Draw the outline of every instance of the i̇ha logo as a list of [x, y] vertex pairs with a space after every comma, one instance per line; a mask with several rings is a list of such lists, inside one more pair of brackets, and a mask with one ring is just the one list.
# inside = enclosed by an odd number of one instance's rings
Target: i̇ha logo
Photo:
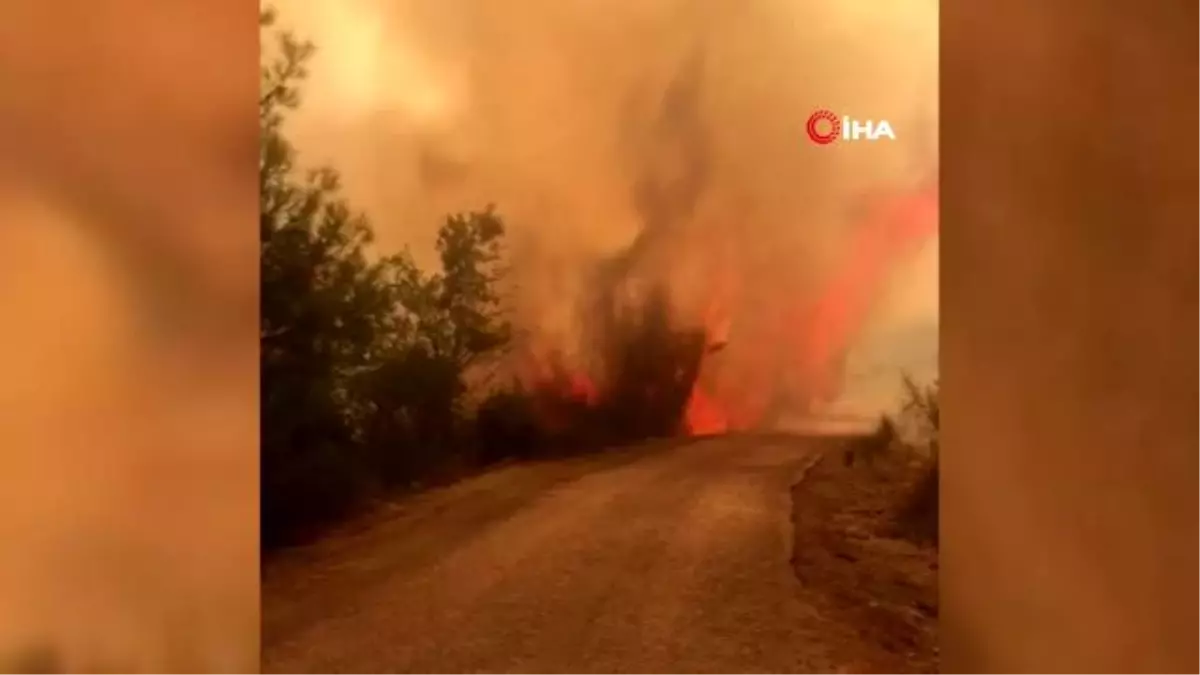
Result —
[[809, 138], [818, 145], [828, 145], [837, 140], [852, 141], [864, 140], [875, 141], [884, 138], [895, 141], [896, 137], [888, 120], [857, 120], [847, 116], [839, 117], [827, 109], [819, 109], [809, 117], [806, 128]]

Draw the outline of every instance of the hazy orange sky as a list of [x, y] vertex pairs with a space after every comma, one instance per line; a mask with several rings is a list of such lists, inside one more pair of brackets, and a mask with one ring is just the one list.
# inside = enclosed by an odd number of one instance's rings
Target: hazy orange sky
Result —
[[[866, 196], [901, 191], [936, 170], [937, 3], [921, 0], [879, 4], [874, 2], [802, 3], [785, 0], [742, 2], [659, 0], [614, 3], [591, 0], [529, 0], [522, 2], [387, 0], [286, 0], [279, 4], [282, 22], [318, 44], [304, 105], [290, 127], [308, 163], [327, 162], [342, 171], [349, 197], [370, 215], [384, 250], [410, 246], [419, 259], [428, 261], [440, 216], [494, 202], [510, 224], [512, 247], [525, 253], [522, 275], [539, 331], [569, 343], [577, 317], [568, 298], [581, 289], [583, 264], [627, 247], [641, 226], [629, 188], [652, 140], [641, 131], [652, 125], [664, 93], [690, 58], [703, 61], [697, 114], [707, 148], [707, 183], [687, 226], [688, 256], [715, 252], [736, 257], [746, 296], [771, 313], [775, 296], [810, 292], [813, 280], [845, 254], [840, 247]], [[843, 398], [849, 407], [872, 410], [890, 405], [902, 367], [929, 378], [936, 370], [937, 238], [895, 270], [851, 359]], [[859, 118], [889, 119], [898, 141], [814, 147], [802, 135], [807, 115], [820, 106]]]

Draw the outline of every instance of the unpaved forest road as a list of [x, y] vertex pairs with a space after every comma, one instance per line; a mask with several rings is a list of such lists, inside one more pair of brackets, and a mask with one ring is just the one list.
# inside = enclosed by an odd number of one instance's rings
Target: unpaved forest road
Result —
[[263, 585], [263, 668], [272, 672], [836, 672], [838, 665], [822, 645], [819, 616], [806, 602], [789, 564], [792, 537], [790, 487], [833, 439], [733, 436], [621, 451], [575, 460], [510, 466], [404, 502], [396, 511], [353, 533], [340, 533], [309, 547], [286, 552], [266, 567]]

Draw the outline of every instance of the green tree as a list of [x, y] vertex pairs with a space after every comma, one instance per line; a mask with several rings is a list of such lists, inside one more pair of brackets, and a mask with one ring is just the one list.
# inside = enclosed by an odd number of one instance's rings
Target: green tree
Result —
[[274, 32], [275, 13], [270, 8], [261, 13], [261, 27], [274, 37], [268, 62], [261, 67], [260, 127], [261, 351], [263, 490], [264, 537], [348, 508], [370, 478], [368, 459], [360, 447], [363, 410], [354, 399], [353, 377], [376, 366], [385, 349], [405, 328], [394, 310], [396, 299], [392, 281], [397, 269], [392, 259], [371, 260], [367, 251], [373, 236], [364, 217], [355, 213], [341, 196], [337, 172], [325, 167], [301, 173], [296, 165], [296, 151], [282, 131], [286, 114], [300, 106], [300, 88], [315, 47], [284, 31]]
[[437, 244], [442, 267], [438, 305], [452, 329], [445, 351], [454, 362], [464, 367], [479, 357], [505, 345], [510, 337], [509, 325], [503, 318], [503, 309], [497, 287], [501, 279], [502, 239], [505, 233], [505, 225], [490, 205], [483, 211], [449, 217], [440, 229]]
[[276, 15], [269, 7], [259, 15], [267, 53], [260, 71], [260, 113], [261, 363], [263, 536], [268, 544], [343, 512], [371, 490], [419, 477], [456, 455], [464, 444], [463, 371], [480, 356], [503, 347], [509, 338], [498, 292], [504, 223], [492, 209], [449, 217], [439, 231], [440, 274], [424, 274], [406, 252], [391, 256], [374, 255], [371, 224], [342, 197], [338, 173], [329, 167], [302, 171], [283, 127], [288, 114], [301, 105], [301, 88], [315, 46], [275, 27]]
[[[372, 424], [372, 447], [390, 449], [379, 459], [389, 480], [408, 480], [434, 468], [438, 462], [446, 461], [449, 449], [464, 451], [473, 444], [462, 403], [466, 388], [462, 375], [475, 361], [508, 345], [510, 333], [497, 288], [501, 278], [501, 242], [506, 228], [491, 206], [482, 211], [450, 216], [440, 228], [437, 244], [442, 268], [439, 274], [426, 275], [405, 255], [392, 260], [399, 312], [408, 338], [365, 382], [365, 396], [384, 413]], [[421, 447], [424, 452], [397, 455], [396, 447]], [[441, 448], [437, 456], [429, 452], [429, 448]]]

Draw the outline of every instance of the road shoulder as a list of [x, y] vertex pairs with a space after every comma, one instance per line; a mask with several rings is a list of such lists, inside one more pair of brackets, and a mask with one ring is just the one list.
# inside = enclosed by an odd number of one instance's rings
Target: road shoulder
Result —
[[803, 595], [828, 622], [831, 646], [845, 665], [842, 672], [938, 672], [938, 625], [937, 544], [913, 538], [899, 519], [923, 473], [920, 468], [895, 458], [883, 458], [870, 465], [859, 460], [849, 465], [843, 452], [827, 452], [792, 489], [794, 537], [792, 564]]

